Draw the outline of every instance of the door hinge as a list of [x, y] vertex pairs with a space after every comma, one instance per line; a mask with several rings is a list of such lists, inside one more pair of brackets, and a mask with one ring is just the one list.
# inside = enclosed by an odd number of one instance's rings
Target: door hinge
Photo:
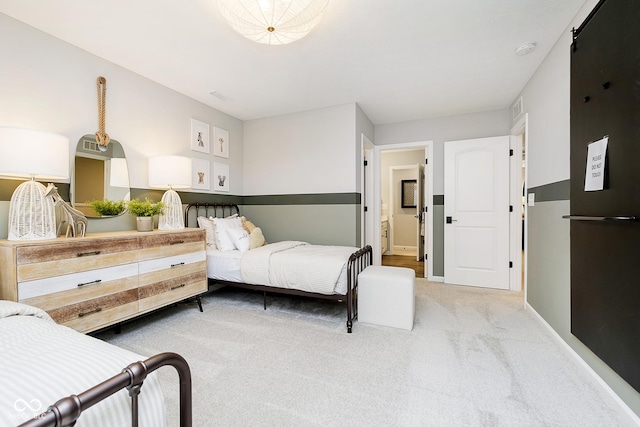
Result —
[[427, 212], [428, 211], [428, 207], [426, 206], [424, 206], [423, 211], [423, 212]]
[[428, 254], [425, 254], [424, 256], [424, 260], [427, 260], [428, 258]]
[[365, 167], [368, 166], [368, 161], [366, 160], [364, 160], [364, 165]]
[[509, 208], [509, 212], [513, 212], [513, 205], [510, 205]]
[[366, 206], [364, 206], [364, 212], [367, 212], [368, 211], [368, 207]]
[[425, 165], [428, 164], [428, 159], [425, 159]]
[[509, 152], [509, 156], [513, 156], [514, 154], [514, 153], [513, 149], [510, 149]]
[[513, 262], [511, 261], [509, 261], [509, 268], [513, 268]]

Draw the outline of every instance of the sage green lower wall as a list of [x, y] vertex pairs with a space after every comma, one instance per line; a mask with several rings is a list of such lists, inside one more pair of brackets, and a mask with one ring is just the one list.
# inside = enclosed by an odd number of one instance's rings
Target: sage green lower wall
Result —
[[634, 389], [571, 333], [571, 307], [570, 294], [571, 290], [570, 229], [570, 221], [561, 217], [570, 213], [570, 205], [568, 187], [568, 180], [540, 187], [529, 189], [528, 193], [535, 193], [535, 205], [527, 207], [527, 229], [528, 233], [527, 256], [527, 301], [536, 311], [575, 352], [581, 357], [636, 414], [640, 414], [640, 394]]
[[240, 209], [243, 215], [262, 229], [267, 241], [272, 242], [287, 240], [297, 240], [317, 244], [360, 247], [360, 204], [300, 205], [251, 205], [243, 204]]
[[433, 254], [429, 255], [433, 257], [433, 276], [440, 277], [444, 277], [444, 203], [442, 198], [442, 204], [435, 204], [439, 201], [434, 196], [433, 215]]

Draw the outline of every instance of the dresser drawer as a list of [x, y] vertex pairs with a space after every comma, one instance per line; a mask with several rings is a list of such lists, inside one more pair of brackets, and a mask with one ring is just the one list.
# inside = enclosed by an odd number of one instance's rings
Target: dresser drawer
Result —
[[139, 254], [139, 250], [114, 253], [104, 253], [99, 250], [95, 250], [78, 257], [35, 263], [17, 265], [17, 281], [22, 282], [57, 276], [65, 275], [69, 272], [81, 272], [99, 269], [112, 266], [119, 266], [137, 261]]
[[206, 260], [206, 254], [204, 251], [194, 252], [172, 256], [164, 257], [139, 262], [139, 274], [144, 274], [160, 270], [170, 270], [179, 271], [183, 267], [187, 265]]
[[138, 274], [138, 263], [132, 263], [124, 265], [104, 268], [88, 271], [27, 281], [20, 281], [18, 284], [18, 299], [21, 303], [25, 300], [40, 296], [81, 288], [85, 288], [96, 286], [128, 277], [136, 277]]
[[[139, 291], [139, 309], [141, 312], [177, 301], [206, 292], [208, 288], [208, 284], [206, 271], [199, 267], [198, 271], [188, 274], [159, 281], [140, 286]], [[197, 266], [198, 263], [192, 265]]]
[[138, 289], [131, 289], [120, 292], [103, 296], [85, 301], [48, 310], [49, 315], [58, 323], [71, 327], [80, 332], [88, 332], [99, 328], [133, 316], [138, 312]]
[[194, 229], [176, 233], [151, 235], [141, 239], [141, 247], [143, 248], [138, 259], [142, 261], [151, 259], [168, 257], [195, 252], [206, 251], [204, 230], [200, 229]]
[[80, 303], [100, 297], [138, 288], [138, 276], [131, 276], [124, 278], [88, 285], [54, 293], [50, 293], [35, 297], [21, 300], [22, 303], [38, 307], [46, 311], [73, 304]]
[[73, 259], [90, 257], [97, 255], [104, 255], [118, 253], [125, 251], [133, 251], [139, 249], [141, 242], [133, 235], [132, 237], [112, 239], [59, 239], [59, 241], [38, 245], [26, 246], [18, 247], [16, 251], [16, 261], [18, 265]]
[[175, 246], [197, 242], [204, 242], [204, 237], [205, 233], [203, 229], [184, 229], [187, 230], [179, 233], [164, 233], [148, 235], [141, 238], [141, 244], [144, 249], [158, 247], [165, 248], [168, 246]]

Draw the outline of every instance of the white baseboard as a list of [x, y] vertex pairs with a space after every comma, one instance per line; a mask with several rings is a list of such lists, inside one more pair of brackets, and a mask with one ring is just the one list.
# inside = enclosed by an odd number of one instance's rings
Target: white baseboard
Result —
[[593, 378], [603, 391], [609, 395], [614, 403], [619, 406], [621, 416], [627, 417], [628, 421], [633, 425], [640, 425], [640, 417], [636, 414], [631, 409], [599, 375], [580, 356], [551, 326], [529, 303], [525, 301], [525, 308], [530, 311], [551, 334], [567, 353], [578, 362], [578, 365], [582, 367], [586, 373], [593, 377]]
[[428, 277], [428, 280], [434, 282], [444, 282], [444, 276], [432, 276]]

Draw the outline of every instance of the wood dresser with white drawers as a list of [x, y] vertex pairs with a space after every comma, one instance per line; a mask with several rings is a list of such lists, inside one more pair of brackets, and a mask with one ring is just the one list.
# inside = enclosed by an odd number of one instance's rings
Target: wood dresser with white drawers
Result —
[[58, 323], [66, 325], [80, 332], [86, 333], [112, 325], [164, 306], [205, 293], [207, 289], [205, 230], [189, 228], [181, 230], [144, 232], [128, 231], [89, 234], [82, 238], [61, 238], [37, 241], [16, 241], [0, 240], [0, 299], [12, 300], [42, 308]]

